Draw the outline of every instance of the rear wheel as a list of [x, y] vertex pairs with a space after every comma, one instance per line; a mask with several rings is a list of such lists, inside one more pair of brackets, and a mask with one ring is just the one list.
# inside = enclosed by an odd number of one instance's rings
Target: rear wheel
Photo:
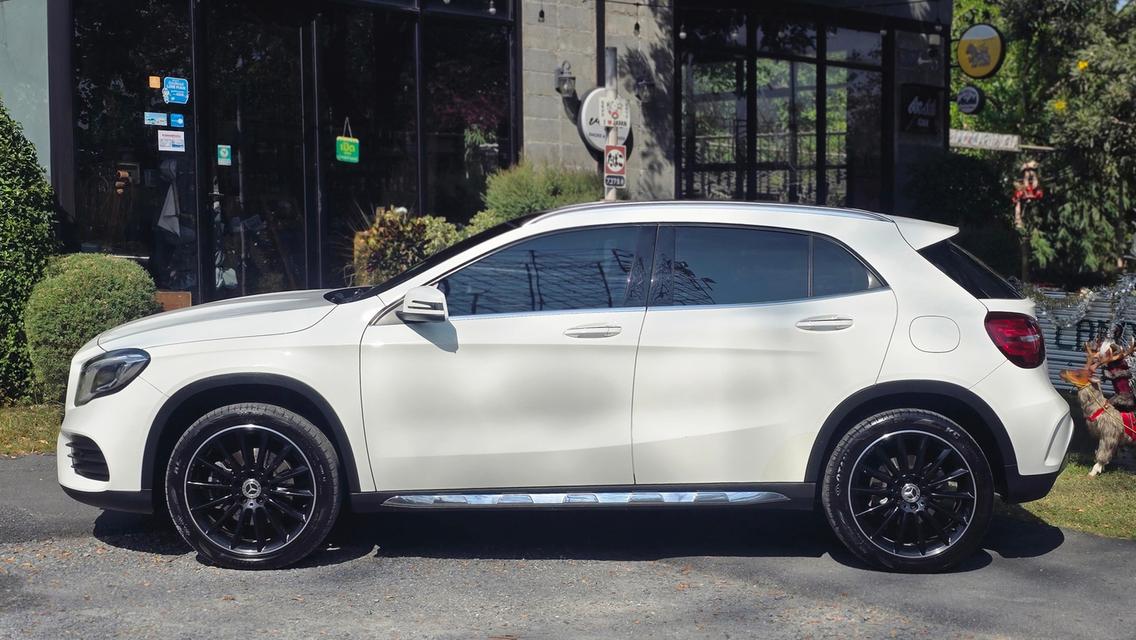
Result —
[[856, 425], [839, 441], [828, 462], [821, 495], [825, 513], [837, 537], [855, 554], [868, 563], [899, 571], [941, 571], [970, 556], [979, 546], [989, 523], [993, 505], [993, 479], [987, 460], [974, 440], [959, 425], [942, 415], [924, 410], [904, 409], [878, 414]]
[[341, 496], [336, 454], [327, 437], [307, 419], [283, 408], [267, 404], [251, 403], [226, 406], [208, 413], [193, 424], [174, 446], [167, 472], [166, 495], [172, 520], [181, 535], [203, 558], [215, 564], [236, 568], [280, 568], [304, 558], [324, 540], [338, 513]]

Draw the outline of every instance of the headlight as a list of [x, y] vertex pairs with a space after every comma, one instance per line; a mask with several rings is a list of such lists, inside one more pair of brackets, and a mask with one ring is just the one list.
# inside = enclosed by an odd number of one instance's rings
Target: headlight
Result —
[[144, 351], [137, 349], [120, 349], [98, 356], [86, 362], [82, 367], [77, 387], [75, 401], [76, 406], [83, 405], [93, 399], [114, 393], [125, 387], [144, 370], [150, 361], [149, 355]]

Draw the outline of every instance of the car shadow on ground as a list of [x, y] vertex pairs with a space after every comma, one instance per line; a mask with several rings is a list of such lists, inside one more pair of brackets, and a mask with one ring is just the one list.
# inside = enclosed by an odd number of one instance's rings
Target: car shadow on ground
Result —
[[[297, 566], [308, 567], [335, 565], [366, 557], [422, 557], [448, 559], [498, 559], [655, 560], [693, 556], [815, 558], [827, 557], [852, 569], [871, 570], [843, 548], [819, 513], [709, 507], [689, 509], [655, 509], [570, 511], [406, 511], [375, 514], [342, 514], [324, 546]], [[992, 553], [1005, 558], [1037, 557], [1053, 551], [1065, 541], [1062, 531], [1018, 508], [1022, 514], [995, 516], [982, 549], [953, 570], [959, 572], [978, 570], [992, 563]], [[105, 512], [95, 521], [94, 536], [107, 545], [130, 550], [173, 555], [191, 553], [167, 519]]]

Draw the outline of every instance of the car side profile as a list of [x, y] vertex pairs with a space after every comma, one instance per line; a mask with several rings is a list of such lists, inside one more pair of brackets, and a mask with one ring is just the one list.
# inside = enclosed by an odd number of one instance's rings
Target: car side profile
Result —
[[72, 363], [65, 419], [58, 442], [58, 481], [71, 497], [104, 508], [143, 512], [167, 509], [178, 531], [205, 561], [234, 568], [283, 568], [319, 547], [341, 509], [745, 507], [822, 508], [839, 539], [861, 560], [896, 571], [938, 571], [969, 557], [983, 540], [996, 493], [1011, 503], [1038, 499], [1051, 490], [1073, 432], [1069, 409], [1046, 376], [1044, 347], [1030, 301], [950, 240], [956, 227], [860, 211], [770, 204], [689, 202], [581, 205], [519, 219], [472, 237], [379, 286], [260, 295], [159, 314], [106, 331], [79, 350]]

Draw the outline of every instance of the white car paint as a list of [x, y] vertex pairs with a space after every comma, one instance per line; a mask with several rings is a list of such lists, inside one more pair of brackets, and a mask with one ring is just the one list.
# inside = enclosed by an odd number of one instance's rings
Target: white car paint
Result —
[[[889, 381], [933, 380], [969, 389], [992, 407], [1005, 425], [1021, 474], [1054, 473], [1072, 435], [1067, 406], [1044, 376], [1044, 366], [1028, 371], [1009, 363], [986, 334], [982, 321], [989, 308], [1033, 314], [1029, 301], [978, 301], [921, 257], [915, 250], [953, 235], [958, 229], [918, 220], [827, 209], [760, 204], [683, 202], [589, 205], [547, 214], [458, 254], [374, 296], [336, 306], [317, 292], [292, 292], [227, 301], [159, 315], [113, 329], [85, 346], [73, 359], [66, 415], [59, 440], [58, 477], [62, 486], [84, 492], [139, 491], [146, 440], [163, 404], [193, 383], [228, 374], [269, 374], [295, 379], [321, 395], [337, 415], [358, 472], [359, 492], [447, 489], [665, 484], [801, 482], [821, 425], [834, 408], [855, 392]], [[549, 231], [613, 224], [693, 223], [751, 225], [824, 234], [852, 247], [889, 286], [857, 294], [773, 304], [725, 307], [575, 311], [454, 318], [444, 323], [407, 325], [392, 310], [410, 288], [429, 284], [468, 262], [518, 240]], [[83, 363], [107, 350], [145, 348], [152, 361], [137, 379], [116, 393], [74, 406], [75, 385]], [[92, 438], [104, 452], [111, 475], [106, 483], [78, 476], [68, 463], [66, 443], [77, 434]], [[957, 347], [947, 351], [920, 348], [910, 339], [912, 322], [927, 315], [948, 318], [958, 327]], [[813, 333], [795, 327], [799, 320], [830, 315], [851, 317], [850, 329]], [[579, 339], [563, 335], [571, 327], [596, 324], [621, 328], [605, 338]]]

